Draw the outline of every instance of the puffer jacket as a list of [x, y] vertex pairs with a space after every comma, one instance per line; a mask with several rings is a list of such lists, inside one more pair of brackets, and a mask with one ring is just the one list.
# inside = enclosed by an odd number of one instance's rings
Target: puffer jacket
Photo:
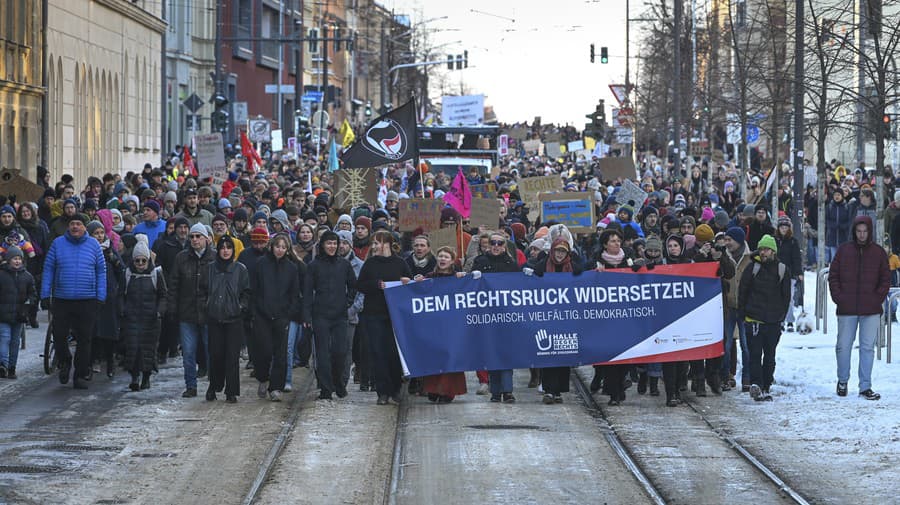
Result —
[[341, 257], [321, 254], [308, 265], [305, 281], [303, 301], [303, 317], [305, 322], [311, 322], [313, 315], [329, 319], [347, 319], [347, 310], [353, 303], [357, 292], [356, 285], [357, 279], [350, 262]]
[[[160, 315], [165, 313], [167, 290], [164, 274], [160, 267], [154, 267], [156, 271], [156, 284], [154, 288], [152, 270], [145, 272], [137, 272], [132, 266], [126, 273], [126, 285], [123, 300], [121, 336], [125, 346], [126, 365], [130, 371], [150, 372], [156, 369], [156, 353], [160, 329]], [[140, 363], [135, 362], [138, 355], [140, 355]]]
[[253, 310], [255, 318], [263, 318], [267, 320], [282, 319], [289, 319], [297, 313], [300, 302], [300, 296], [301, 288], [296, 264], [286, 257], [277, 259], [271, 251], [258, 260], [251, 281], [251, 291], [253, 295]]
[[243, 264], [235, 261], [229, 261], [223, 269], [218, 261], [213, 261], [208, 267], [209, 282], [208, 301], [206, 309], [208, 320], [223, 323], [241, 321], [250, 308], [250, 280], [246, 269]]
[[209, 265], [215, 261], [215, 253], [212, 249], [206, 248], [202, 255], [198, 256], [193, 249], [189, 248], [176, 254], [174, 273], [167, 277], [168, 284], [167, 310], [174, 315], [179, 322], [202, 324], [206, 323], [206, 313], [209, 284]]
[[787, 266], [789, 276], [794, 278], [803, 274], [802, 263], [802, 255], [800, 245], [797, 239], [793, 237], [789, 230], [788, 235], [784, 236], [779, 235], [775, 237], [778, 249], [778, 259]]
[[495, 256], [488, 253], [483, 253], [475, 258], [472, 264], [472, 271], [480, 271], [483, 273], [516, 272], [521, 271], [514, 259], [507, 253]]
[[825, 245], [829, 247], [835, 247], [839, 246], [850, 239], [849, 227], [851, 220], [848, 205], [843, 202], [839, 204], [832, 201], [826, 205], [825, 214]]
[[[791, 285], [790, 278], [787, 271], [783, 277], [779, 275], [779, 262], [776, 257], [773, 261], [762, 262], [757, 254], [751, 256], [752, 263], [744, 270], [740, 281], [738, 302], [747, 318], [765, 323], [779, 323], [784, 321], [790, 303]], [[759, 264], [759, 271], [754, 275], [755, 264]]]
[[0, 266], [0, 322], [8, 324], [22, 323], [27, 321], [27, 311], [26, 304], [35, 304], [37, 300], [33, 277], [25, 268], [13, 269], [8, 263]]
[[857, 224], [863, 224], [869, 228], [868, 240], [863, 244], [858, 244], [855, 239], [840, 246], [830, 266], [828, 281], [832, 299], [837, 307], [837, 315], [870, 315], [881, 314], [884, 301], [890, 289], [890, 272], [887, 255], [883, 249], [873, 242], [872, 221], [868, 216], [858, 216], [853, 223], [852, 234]]
[[107, 292], [106, 263], [100, 244], [93, 238], [86, 234], [77, 240], [67, 232], [62, 236], [58, 237], [53, 241], [45, 258], [41, 292], [41, 298], [55, 298], [67, 300], [87, 300], [94, 299], [104, 303]]

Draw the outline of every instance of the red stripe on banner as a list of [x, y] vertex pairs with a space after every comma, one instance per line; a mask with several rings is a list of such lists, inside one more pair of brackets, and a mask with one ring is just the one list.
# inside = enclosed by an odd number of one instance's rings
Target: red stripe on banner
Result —
[[621, 273], [635, 273], [641, 274], [648, 273], [673, 276], [689, 276], [711, 278], [718, 278], [719, 262], [708, 262], [706, 263], [678, 264], [674, 265], [658, 265], [650, 271], [643, 267], [636, 273], [630, 268], [614, 269], [609, 269], [606, 271]]
[[689, 349], [665, 353], [637, 357], [624, 360], [614, 361], [599, 363], [600, 365], [611, 364], [619, 365], [626, 364], [636, 364], [657, 363], [695, 360], [715, 358], [724, 355], [724, 345], [722, 341], [708, 345]]

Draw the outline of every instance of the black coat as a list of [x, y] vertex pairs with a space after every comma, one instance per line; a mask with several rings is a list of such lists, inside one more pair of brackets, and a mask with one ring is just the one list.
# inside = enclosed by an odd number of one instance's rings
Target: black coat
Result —
[[227, 323], [241, 320], [250, 311], [250, 280], [246, 269], [243, 264], [232, 260], [223, 265], [219, 260], [215, 260], [208, 267], [209, 283], [208, 287], [207, 320], [222, 323]]
[[415, 263], [415, 258], [414, 254], [409, 254], [405, 259], [408, 266], [413, 277], [417, 275], [422, 275], [424, 276], [434, 271], [437, 263], [435, 256], [429, 253], [426, 263], [423, 267], [417, 267]]
[[277, 259], [271, 251], [257, 261], [251, 280], [252, 301], [254, 318], [263, 318], [268, 320], [281, 319], [290, 319], [297, 313], [300, 303], [301, 285], [299, 281], [296, 264], [287, 257]]
[[350, 262], [342, 257], [320, 254], [307, 267], [303, 296], [303, 322], [311, 322], [314, 316], [330, 319], [347, 319], [347, 309], [352, 305], [357, 293], [357, 279]]
[[132, 266], [125, 274], [126, 281], [122, 303], [122, 313], [121, 336], [125, 346], [125, 367], [132, 372], [148, 372], [156, 369], [156, 356], [160, 327], [160, 315], [166, 312], [167, 288], [164, 272], [157, 266], [156, 286], [154, 287], [151, 271], [139, 273]]
[[[779, 279], [778, 265], [780, 261], [761, 262], [758, 255], [754, 253], [752, 257], [752, 261], [743, 272], [739, 287], [739, 301], [738, 306], [743, 308], [747, 317], [765, 323], [780, 323], [784, 321], [790, 303], [791, 285], [787, 269], [783, 278]], [[760, 264], [759, 271], [755, 276], [753, 272], [756, 264]]]
[[8, 263], [0, 266], [0, 322], [8, 324], [22, 323], [28, 321], [26, 303], [37, 304], [37, 296], [33, 277], [26, 269], [13, 270]]
[[794, 278], [803, 274], [802, 264], [802, 257], [800, 245], [797, 239], [792, 236], [790, 237], [776, 237], [776, 241], [778, 249], [777, 257], [780, 262], [786, 265], [787, 269], [787, 275]]
[[365, 295], [363, 309], [361, 313], [365, 315], [384, 316], [389, 316], [387, 304], [383, 291], [379, 286], [379, 281], [397, 281], [404, 277], [412, 277], [408, 264], [398, 256], [370, 256], [364, 263], [360, 272], [358, 287], [359, 291]]
[[98, 307], [95, 331], [95, 338], [115, 341], [119, 340], [120, 326], [121, 301], [124, 288], [124, 265], [121, 258], [117, 252], [110, 250], [105, 250], [104, 255], [106, 262], [106, 282], [107, 290], [105, 303]]
[[487, 253], [483, 253], [474, 259], [472, 267], [472, 271], [480, 271], [484, 273], [517, 272], [520, 270], [517, 263], [507, 252], [500, 255], [494, 256]]
[[159, 237], [154, 243], [153, 251], [156, 253], [155, 264], [161, 268], [168, 281], [171, 281], [171, 276], [175, 269], [175, 259], [178, 253], [179, 253], [187, 248], [187, 242], [183, 243], [179, 241], [174, 233]]
[[209, 265], [215, 261], [215, 252], [207, 247], [199, 257], [193, 249], [189, 248], [176, 254], [175, 267], [172, 274], [168, 279], [167, 310], [175, 315], [178, 322], [205, 324], [209, 284]]

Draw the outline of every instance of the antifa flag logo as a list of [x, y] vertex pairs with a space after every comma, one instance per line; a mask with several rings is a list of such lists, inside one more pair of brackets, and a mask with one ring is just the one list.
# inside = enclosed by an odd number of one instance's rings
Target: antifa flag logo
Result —
[[341, 157], [343, 168], [369, 168], [412, 159], [418, 156], [417, 139], [417, 127], [415, 101], [411, 101], [375, 119], [353, 145], [346, 150]]
[[390, 118], [384, 118], [373, 125], [366, 131], [364, 146], [375, 154], [382, 156], [390, 160], [398, 160], [404, 157], [408, 148], [408, 141], [406, 137], [406, 133], [398, 122]]

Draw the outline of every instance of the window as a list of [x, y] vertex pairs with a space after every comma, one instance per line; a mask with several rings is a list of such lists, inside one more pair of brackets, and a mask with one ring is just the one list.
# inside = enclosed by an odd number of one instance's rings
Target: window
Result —
[[[235, 36], [239, 38], [248, 38], [253, 35], [252, 28], [252, 0], [237, 0], [236, 4], [234, 24], [235, 30]], [[246, 40], [240, 40], [235, 42], [234, 47], [234, 52], [235, 56], [241, 55], [245, 58], [252, 54], [252, 46], [250, 42]]]
[[[279, 12], [267, 7], [263, 7], [260, 28], [260, 36], [263, 38], [277, 38], [280, 36], [279, 21]], [[279, 56], [280, 42], [261, 42], [260, 45], [262, 56], [277, 61], [279, 60]]]
[[735, 26], [742, 28], [746, 26], [747, 20], [747, 6], [745, 0], [738, 0], [736, 4], [735, 21]]

